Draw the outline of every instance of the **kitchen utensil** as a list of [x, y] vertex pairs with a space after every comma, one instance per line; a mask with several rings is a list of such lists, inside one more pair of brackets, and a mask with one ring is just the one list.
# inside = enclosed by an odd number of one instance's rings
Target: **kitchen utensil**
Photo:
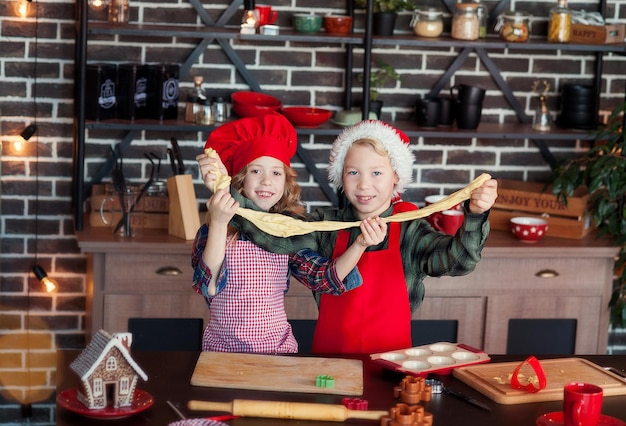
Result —
[[294, 29], [299, 32], [312, 33], [318, 32], [321, 28], [323, 20], [323, 18], [321, 15], [311, 14], [294, 14], [292, 18], [293, 22]]
[[274, 418], [280, 418], [306, 420], [335, 421], [342, 422], [350, 418], [357, 419], [378, 420], [383, 416], [387, 415], [388, 411], [377, 411], [351, 410], [342, 405], [314, 403], [247, 400], [236, 399], [231, 402], [216, 402], [192, 400], [188, 401], [188, 408], [192, 410], [213, 411], [222, 411], [231, 413], [238, 416], [247, 417]]
[[421, 377], [426, 377], [429, 373], [438, 374], [450, 374], [452, 369], [473, 364], [489, 362], [490, 358], [485, 352], [479, 350], [463, 344], [444, 342], [436, 343], [399, 350], [380, 353], [370, 355], [371, 359], [387, 368], [403, 373]]
[[131, 214], [135, 211], [136, 207], [140, 202], [142, 198], [150, 187], [154, 180], [155, 171], [155, 167], [154, 163], [152, 159], [148, 154], [144, 154], [151, 164], [151, 169], [150, 176], [146, 183], [142, 187], [138, 195], [133, 199], [132, 204], [128, 213], [125, 213], [125, 216], [120, 219], [114, 229], [114, 233], [117, 233], [128, 220]]
[[444, 210], [438, 214], [433, 216], [432, 223], [433, 227], [437, 230], [446, 234], [454, 236], [463, 223], [464, 219], [464, 212], [457, 210]]
[[545, 219], [533, 217], [514, 217], [510, 219], [511, 229], [513, 235], [523, 242], [535, 242], [543, 238], [548, 230], [548, 221]]
[[170, 161], [170, 164], [172, 171], [173, 176], [178, 174], [178, 168], [176, 164], [175, 154], [171, 148], [167, 148], [166, 152]]
[[603, 390], [598, 386], [588, 383], [575, 382], [565, 385], [564, 390], [564, 394], [563, 409], [565, 426], [594, 426], [598, 424], [601, 415], [603, 398]]
[[337, 15], [327, 15], [323, 17], [323, 24], [325, 31], [329, 34], [341, 35], [345, 35], [349, 34], [352, 30], [352, 22], [353, 20], [351, 16]]
[[183, 159], [182, 153], [180, 147], [176, 138], [172, 137], [171, 139], [172, 149], [178, 165], [176, 174], [185, 174], [186, 171]]
[[289, 121], [295, 126], [309, 128], [315, 128], [329, 120], [333, 112], [327, 109], [307, 106], [289, 106], [281, 108], [281, 113], [286, 116]]
[[[618, 376], [587, 360], [580, 358], [560, 358], [539, 360], [546, 376], [546, 388], [534, 393], [513, 389], [510, 384], [508, 377], [518, 366], [519, 362], [494, 363], [462, 367], [454, 370], [452, 375], [485, 395], [496, 402], [506, 405], [545, 401], [557, 401], [563, 399], [563, 389], [566, 383], [583, 381], [596, 384], [602, 388], [605, 396], [626, 395], [626, 382]], [[532, 377], [532, 371], [521, 370], [526, 377]]]
[[[239, 389], [262, 390], [273, 390], [280, 389], [285, 392], [315, 393], [360, 396], [363, 392], [363, 368], [362, 361], [337, 358], [309, 357], [298, 357], [286, 356], [236, 353], [202, 352], [199, 357], [191, 379], [191, 384], [197, 386]], [[334, 387], [316, 387], [316, 376], [327, 375], [334, 378]], [[224, 366], [216, 370], [215, 365]]]
[[470, 396], [453, 389], [445, 387], [443, 383], [439, 380], [435, 379], [426, 379], [426, 385], [431, 386], [431, 392], [434, 394], [438, 394], [445, 393], [456, 397], [478, 407], [487, 411], [491, 411], [491, 407], [481, 402]]
[[259, 116], [271, 112], [278, 111], [282, 106], [282, 100], [267, 94], [257, 92], [245, 91], [239, 91], [233, 93], [231, 96], [233, 110], [238, 116], [243, 117]]

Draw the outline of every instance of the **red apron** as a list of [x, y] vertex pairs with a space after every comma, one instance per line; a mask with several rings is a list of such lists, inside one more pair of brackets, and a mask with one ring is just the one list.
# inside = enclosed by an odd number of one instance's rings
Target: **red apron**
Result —
[[[322, 294], [320, 302], [319, 313], [313, 341], [313, 353], [374, 353], [411, 347], [411, 313], [400, 251], [401, 223], [389, 223], [389, 237], [387, 250], [364, 252], [357, 265], [364, 282], [361, 286], [338, 296]], [[338, 234], [333, 259], [342, 254], [348, 248], [349, 232], [342, 229]], [[414, 205], [404, 202], [394, 206], [394, 213], [416, 209]]]

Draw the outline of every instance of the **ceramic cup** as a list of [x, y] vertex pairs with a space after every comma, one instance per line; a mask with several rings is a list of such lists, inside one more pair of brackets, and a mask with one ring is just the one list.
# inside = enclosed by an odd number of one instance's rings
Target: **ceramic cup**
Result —
[[312, 33], [318, 32], [321, 29], [323, 18], [321, 15], [308, 14], [293, 14], [293, 25], [295, 30], [299, 32]]
[[458, 102], [462, 104], [482, 104], [485, 96], [486, 90], [476, 86], [467, 85], [463, 84], [459, 84], [454, 86], [450, 88], [450, 94], [453, 99]]
[[468, 104], [470, 105], [456, 104], [456, 120], [458, 129], [465, 129], [472, 130], [477, 129], [480, 123], [482, 114], [482, 105], [478, 104]]
[[417, 122], [420, 127], [429, 128], [433, 128], [437, 126], [439, 122], [440, 112], [440, 103], [435, 99], [421, 99], [416, 102], [416, 108]]
[[565, 385], [564, 390], [563, 412], [564, 418], [564, 426], [597, 426], [599, 422], [601, 414], [603, 398], [603, 389], [593, 384], [576, 382]]
[[434, 216], [432, 220], [432, 224], [435, 229], [439, 231], [450, 235], [454, 235], [461, 226], [464, 219], [464, 215], [462, 211], [456, 210], [445, 210]]
[[[446, 195], [430, 195], [425, 197], [425, 206], [428, 206], [437, 202], [447, 197]], [[426, 220], [433, 226], [435, 216], [441, 215], [441, 212], [436, 212], [426, 217]], [[459, 203], [448, 210], [455, 210], [462, 211], [462, 205]]]
[[259, 27], [265, 25], [269, 25], [274, 24], [277, 18], [277, 11], [272, 10], [272, 7], [268, 5], [256, 5], [255, 10], [255, 15]]
[[439, 104], [439, 119], [437, 125], [443, 127], [449, 127], [453, 125], [454, 121], [454, 113], [453, 102], [451, 98], [447, 97], [438, 97], [437, 100]]

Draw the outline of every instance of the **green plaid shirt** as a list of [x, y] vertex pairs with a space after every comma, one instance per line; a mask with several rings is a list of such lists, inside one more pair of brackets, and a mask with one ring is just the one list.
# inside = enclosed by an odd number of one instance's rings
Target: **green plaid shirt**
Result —
[[[490, 229], [487, 212], [483, 214], [471, 214], [464, 203], [465, 219], [460, 231], [454, 236], [443, 234], [434, 230], [426, 220], [420, 219], [401, 223], [401, 235], [400, 250], [412, 313], [422, 304], [425, 291], [423, 281], [425, 277], [454, 276], [465, 275], [473, 271], [479, 260]], [[254, 243], [269, 251], [277, 253], [292, 254], [303, 248], [307, 248], [327, 257], [332, 256], [338, 231], [326, 232], [315, 232], [305, 235], [286, 238], [276, 237], [265, 233], [248, 221], [236, 215], [230, 223]], [[306, 220], [356, 221], [360, 220], [353, 208], [350, 206], [344, 209], [330, 208], [319, 208]], [[230, 191], [242, 207], [259, 210], [252, 202], [235, 191]], [[359, 227], [352, 227], [350, 231], [349, 245], [353, 243], [360, 233]], [[388, 244], [387, 237], [380, 245], [369, 247], [366, 251], [374, 251], [386, 249]], [[391, 207], [380, 216], [389, 217], [393, 211]]]

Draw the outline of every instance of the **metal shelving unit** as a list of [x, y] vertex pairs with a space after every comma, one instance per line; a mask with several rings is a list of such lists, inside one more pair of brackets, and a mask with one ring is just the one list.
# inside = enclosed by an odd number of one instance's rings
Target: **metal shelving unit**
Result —
[[[555, 161], [545, 143], [548, 139], [552, 141], [592, 138], [587, 132], [563, 129], [554, 129], [546, 133], [534, 131], [530, 124], [531, 118], [527, 116], [493, 62], [489, 58], [488, 52], [495, 50], [538, 51], [570, 51], [596, 54], [595, 85], [600, 88], [602, 69], [602, 56], [608, 52], [626, 54], [626, 45], [591, 45], [555, 44], [531, 39], [525, 43], [507, 43], [495, 37], [474, 41], [461, 41], [446, 37], [427, 39], [411, 36], [378, 37], [372, 35], [372, 0], [367, 1], [365, 31], [344, 36], [328, 35], [324, 33], [304, 34], [281, 28], [281, 35], [241, 35], [238, 28], [225, 26], [229, 19], [239, 10], [243, 0], [233, 0], [216, 22], [205, 13], [200, 0], [189, 0], [205, 26], [128, 24], [121, 27], [99, 22], [87, 23], [87, 2], [77, 1], [74, 140], [73, 153], [73, 195], [76, 230], [83, 228], [83, 205], [91, 187], [84, 182], [85, 132], [88, 128], [126, 131], [121, 145], [124, 150], [142, 130], [154, 130], [178, 132], [195, 131], [210, 132], [214, 127], [191, 124], [179, 121], [138, 120], [134, 121], [112, 120], [93, 122], [85, 120], [85, 68], [87, 60], [87, 40], [90, 35], [120, 35], [140, 37], [179, 37], [199, 39], [198, 44], [181, 65], [181, 75], [185, 75], [210, 43], [217, 42], [243, 78], [253, 91], [262, 91], [260, 86], [247, 70], [245, 65], [229, 44], [232, 39], [247, 41], [291, 41], [309, 43], [333, 43], [346, 45], [346, 69], [352, 70], [354, 47], [360, 47], [364, 50], [363, 117], [369, 116], [369, 77], [372, 48], [396, 45], [460, 50], [457, 57], [432, 88], [429, 94], [436, 96], [472, 52], [476, 53], [496, 82], [512, 109], [516, 111], [520, 123], [500, 124], [484, 123], [472, 131], [449, 129], [424, 129], [409, 121], [392, 123], [412, 137], [514, 139], [529, 139], [534, 141], [546, 161], [552, 165]], [[337, 196], [320, 173], [306, 150], [302, 148], [297, 152], [331, 202], [337, 204]], [[341, 127], [327, 123], [315, 129], [297, 129], [299, 134], [334, 135], [341, 133]], [[99, 182], [113, 167], [114, 160], [110, 158], [92, 178], [92, 183]], [[350, 72], [345, 73], [345, 108], [351, 105], [352, 82]], [[349, 13], [353, 13], [353, 0], [347, 0]], [[502, 9], [509, 0], [501, 0], [496, 7]], [[448, 9], [454, 6], [448, 0], [442, 0]], [[603, 11], [605, 0], [600, 4]]]

